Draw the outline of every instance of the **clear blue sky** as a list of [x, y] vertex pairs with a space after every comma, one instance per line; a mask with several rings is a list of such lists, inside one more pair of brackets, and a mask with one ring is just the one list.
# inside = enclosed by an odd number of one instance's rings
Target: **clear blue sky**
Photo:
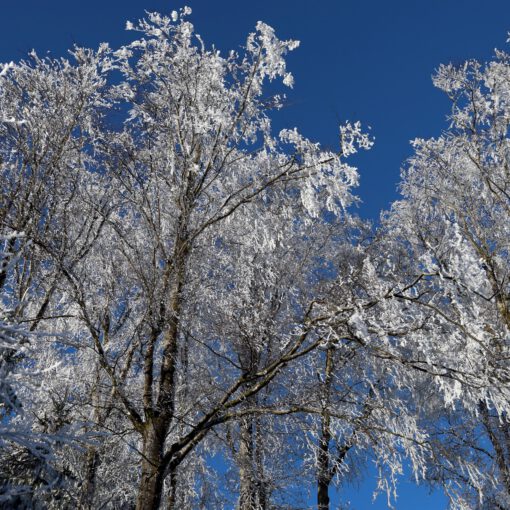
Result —
[[[221, 50], [239, 46], [259, 19], [275, 27], [280, 37], [300, 39], [301, 47], [289, 56], [289, 65], [296, 79], [295, 89], [289, 93], [290, 106], [277, 116], [276, 127], [299, 127], [304, 134], [332, 147], [337, 147], [337, 127], [339, 119], [360, 120], [371, 127], [377, 141], [374, 149], [356, 160], [363, 181], [359, 193], [364, 201], [359, 213], [374, 219], [395, 197], [401, 162], [410, 155], [409, 139], [415, 138], [437, 135], [445, 125], [444, 117], [448, 110], [448, 101], [431, 84], [430, 76], [439, 63], [460, 62], [468, 58], [489, 59], [496, 47], [505, 48], [510, 22], [510, 2], [506, 0], [317, 0], [313, 2], [301, 0], [187, 0], [193, 10], [192, 21], [206, 41], [213, 42]], [[74, 42], [92, 47], [105, 40], [114, 45], [129, 39], [130, 34], [123, 31], [126, 19], [135, 20], [142, 16], [144, 10], [170, 11], [183, 5], [186, 0], [89, 0], [80, 2], [59, 0], [21, 0], [1, 2], [0, 61], [7, 61], [21, 57], [33, 48], [40, 52], [50, 50], [55, 55], [61, 55]]]
[[[193, 8], [192, 21], [205, 40], [225, 50], [239, 46], [260, 19], [276, 28], [279, 37], [300, 39], [301, 47], [289, 56], [289, 66], [295, 77], [295, 89], [289, 93], [289, 107], [280, 112], [275, 120], [276, 128], [297, 126], [305, 135], [333, 148], [337, 146], [338, 123], [342, 120], [360, 120], [371, 127], [377, 141], [374, 149], [355, 160], [360, 170], [362, 184], [358, 192], [364, 201], [359, 210], [363, 216], [374, 218], [395, 199], [400, 166], [411, 153], [409, 141], [415, 137], [435, 136], [445, 127], [449, 101], [432, 86], [430, 76], [440, 63], [454, 62], [459, 63], [468, 58], [489, 59], [496, 48], [506, 49], [507, 32], [510, 28], [510, 2], [506, 0], [319, 0], [311, 1], [289, 0], [191, 0], [180, 2], [165, 0], [89, 0], [81, 2], [58, 0], [3, 1], [0, 10], [0, 61], [17, 60], [33, 48], [42, 53], [48, 50], [55, 56], [61, 56], [72, 43], [95, 47], [99, 42], [108, 41], [113, 46], [129, 40], [130, 34], [123, 31], [125, 21], [139, 19], [145, 9], [167, 12], [187, 4]], [[441, 510], [445, 505], [439, 497], [426, 497], [427, 492], [405, 485], [397, 510]], [[369, 504], [374, 481], [369, 479], [356, 490], [349, 490], [353, 510], [386, 509], [382, 498], [373, 506]]]

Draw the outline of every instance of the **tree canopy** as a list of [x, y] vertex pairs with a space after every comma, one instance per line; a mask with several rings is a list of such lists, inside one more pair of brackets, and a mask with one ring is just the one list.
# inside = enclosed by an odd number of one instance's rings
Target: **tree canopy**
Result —
[[510, 508], [509, 339], [510, 321], [508, 223], [510, 184], [508, 126], [510, 119], [509, 56], [500, 51], [486, 66], [475, 61], [440, 67], [433, 82], [452, 99], [451, 127], [436, 139], [414, 141], [415, 154], [402, 170], [401, 199], [392, 205], [376, 228], [354, 214], [358, 173], [347, 159], [373, 143], [358, 122], [346, 122], [338, 128], [338, 148], [326, 150], [292, 128], [273, 133], [272, 118], [285, 104], [284, 90], [294, 85], [284, 57], [300, 43], [279, 40], [272, 28], [260, 21], [241, 49], [223, 54], [203, 41], [189, 21], [190, 8], [164, 15], [153, 13], [125, 27], [135, 33], [132, 42], [119, 48], [72, 48], [69, 59], [41, 58], [33, 51], [23, 61], [0, 66], [0, 360], [0, 508], [169, 508], [262, 510], [307, 508], [311, 495], [317, 510], [329, 510], [331, 489], [356, 478], [368, 462], [374, 462], [379, 474], [376, 489], [394, 503], [400, 474], [408, 468], [416, 481], [444, 489], [452, 509]]

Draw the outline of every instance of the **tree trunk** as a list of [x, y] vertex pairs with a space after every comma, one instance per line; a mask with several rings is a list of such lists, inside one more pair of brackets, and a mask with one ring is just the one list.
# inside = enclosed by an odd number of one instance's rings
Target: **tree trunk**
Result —
[[268, 496], [267, 485], [265, 477], [263, 451], [262, 447], [263, 437], [261, 427], [260, 417], [254, 417], [255, 425], [255, 434], [254, 438], [255, 444], [255, 463], [257, 476], [256, 479], [256, 489], [258, 504], [258, 510], [268, 510]]
[[172, 470], [169, 475], [169, 489], [167, 501], [167, 510], [177, 510], [177, 474], [176, 470]]
[[99, 461], [99, 453], [95, 447], [89, 447], [87, 450], [85, 472], [85, 478], [83, 484], [81, 496], [80, 507], [85, 510], [92, 509], [96, 486], [96, 478], [97, 468]]
[[[85, 461], [85, 475], [80, 497], [80, 508], [87, 509], [92, 509], [96, 488], [96, 480], [97, 468], [100, 460], [97, 446], [88, 446]], [[98, 425], [103, 420], [100, 412], [100, 398], [99, 391], [101, 375], [101, 369], [99, 364], [95, 365], [95, 383], [92, 389], [91, 397], [93, 409], [93, 422]], [[107, 411], [103, 419], [106, 419], [109, 413]]]
[[163, 451], [165, 439], [165, 429], [159, 424], [157, 420], [153, 419], [147, 423], [143, 438], [142, 465], [141, 481], [139, 488], [136, 506], [136, 510], [156, 510], [160, 507], [162, 494], [164, 476], [162, 463]]
[[317, 500], [318, 506], [318, 510], [329, 510], [330, 506], [329, 489], [329, 482], [323, 482], [319, 481], [318, 487]]
[[[137, 499], [136, 510], [155, 510], [160, 507], [164, 485], [165, 471], [166, 467], [163, 462], [165, 440], [172, 420], [175, 406], [175, 376], [178, 347], [178, 340], [182, 302], [182, 295], [186, 274], [186, 264], [189, 253], [189, 246], [187, 238], [187, 214], [182, 214], [178, 221], [177, 234], [174, 251], [173, 264], [168, 267], [164, 279], [164, 289], [173, 277], [169, 290], [168, 302], [163, 317], [167, 322], [166, 330], [163, 336], [159, 386], [159, 390], [156, 403], [154, 402], [153, 387], [154, 382], [153, 377], [155, 351], [153, 347], [147, 351], [144, 372], [144, 403], [146, 420], [143, 442], [142, 475]], [[171, 499], [167, 499], [167, 505], [171, 505]]]
[[239, 466], [240, 486], [238, 510], [255, 510], [255, 499], [253, 479], [253, 446], [252, 442], [253, 438], [253, 426], [251, 417], [247, 417], [241, 421], [240, 427], [241, 431], [239, 453]]
[[325, 376], [323, 385], [323, 410], [321, 418], [321, 435], [319, 441], [318, 466], [317, 469], [317, 504], [318, 510], [329, 510], [330, 506], [329, 489], [333, 474], [333, 471], [331, 466], [329, 446], [331, 438], [330, 425], [330, 416], [328, 408], [330, 403], [330, 393], [332, 380], [333, 362], [333, 348], [329, 347], [326, 354]]
[[329, 456], [329, 443], [331, 438], [328, 423], [325, 423], [329, 420], [323, 418], [321, 436], [319, 446], [318, 466], [317, 489], [317, 500], [318, 510], [329, 510], [330, 504], [329, 491], [329, 487], [331, 480], [331, 470]]

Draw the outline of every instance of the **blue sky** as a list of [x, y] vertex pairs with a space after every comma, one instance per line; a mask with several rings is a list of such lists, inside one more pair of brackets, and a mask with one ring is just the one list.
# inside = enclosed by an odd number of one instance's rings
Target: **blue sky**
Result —
[[[449, 101], [431, 83], [431, 74], [440, 63], [459, 63], [468, 58], [489, 59], [496, 48], [506, 49], [507, 32], [510, 28], [510, 2], [506, 0], [427, 0], [319, 0], [311, 1], [287, 0], [189, 0], [185, 2], [154, 0], [89, 0], [82, 2], [55, 0], [25, 0], [14, 2], [1, 2], [0, 61], [18, 60], [34, 47], [38, 52], [61, 56], [74, 43], [94, 47], [105, 40], [115, 46], [129, 40], [130, 34], [123, 31], [126, 21], [142, 17], [144, 9], [167, 12], [187, 4], [193, 8], [192, 21], [205, 40], [223, 50], [240, 46], [259, 19], [275, 27], [280, 38], [293, 38], [301, 40], [301, 47], [289, 56], [289, 67], [295, 77], [295, 89], [289, 93], [289, 105], [275, 117], [275, 128], [297, 126], [305, 135], [331, 147], [337, 147], [339, 121], [358, 120], [371, 127], [377, 142], [373, 150], [358, 157], [355, 162], [361, 173], [359, 193], [363, 201], [359, 210], [362, 216], [376, 219], [381, 211], [395, 199], [400, 166], [411, 153], [409, 141], [415, 137], [437, 136], [445, 127]], [[435, 510], [444, 508], [444, 500], [404, 483], [397, 510]], [[358, 488], [349, 490], [346, 495], [352, 502], [352, 509], [387, 509], [382, 496], [372, 507], [369, 496], [376, 482], [369, 476]]]
[[[359, 211], [363, 216], [374, 218], [395, 199], [400, 166], [411, 153], [409, 142], [412, 138], [435, 136], [445, 127], [449, 101], [432, 86], [430, 76], [440, 63], [461, 62], [468, 58], [489, 59], [496, 47], [505, 48], [510, 22], [510, 3], [506, 0], [385, 0], [259, 0], [251, 2], [240, 0], [187, 0], [193, 10], [192, 21], [205, 40], [224, 50], [239, 46], [259, 19], [275, 27], [280, 37], [300, 39], [301, 47], [289, 56], [289, 66], [295, 77], [295, 89], [289, 93], [289, 106], [275, 118], [276, 128], [297, 126], [306, 135], [331, 147], [338, 147], [337, 127], [340, 120], [360, 120], [371, 127], [377, 142], [373, 150], [355, 159], [361, 174], [359, 194], [364, 202]], [[185, 0], [88, 0], [84, 2], [57, 0], [25, 0], [14, 2], [1, 2], [0, 61], [16, 60], [34, 47], [40, 53], [51, 49], [52, 55], [62, 55], [72, 43], [93, 46], [105, 40], [114, 45], [129, 40], [130, 34], [123, 31], [126, 19], [134, 20], [142, 16], [144, 10], [170, 11], [184, 5]]]

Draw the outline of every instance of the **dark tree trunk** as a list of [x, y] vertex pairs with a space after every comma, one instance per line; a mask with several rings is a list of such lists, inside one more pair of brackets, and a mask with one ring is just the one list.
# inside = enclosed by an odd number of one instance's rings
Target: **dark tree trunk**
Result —
[[317, 489], [317, 500], [318, 510], [329, 510], [330, 506], [329, 487], [332, 479], [329, 455], [329, 443], [331, 438], [328, 425], [323, 417], [321, 436], [319, 446], [318, 466]]
[[92, 509], [96, 487], [96, 478], [97, 468], [99, 461], [99, 453], [95, 447], [89, 447], [87, 450], [85, 472], [85, 477], [82, 489], [80, 508], [87, 510]]
[[141, 480], [136, 505], [136, 510], [156, 510], [160, 507], [162, 494], [164, 477], [162, 461], [165, 438], [165, 429], [155, 420], [151, 420], [146, 426], [143, 441], [143, 451]]
[[[166, 326], [162, 342], [162, 354], [159, 383], [159, 391], [156, 399], [153, 393], [154, 379], [154, 341], [146, 354], [146, 361], [144, 369], [144, 409], [146, 420], [143, 436], [142, 467], [141, 481], [137, 498], [136, 510], [157, 510], [161, 504], [166, 468], [163, 461], [165, 440], [172, 421], [175, 405], [175, 377], [178, 348], [178, 340], [182, 302], [182, 295], [186, 274], [186, 264], [189, 253], [189, 246], [187, 238], [187, 217], [184, 213], [179, 219], [173, 259], [173, 263], [167, 267], [167, 272], [164, 276], [164, 288], [168, 288], [168, 301], [162, 317], [166, 321]], [[171, 498], [166, 501], [167, 505], [171, 505]]]
[[321, 433], [319, 441], [318, 466], [317, 469], [317, 504], [318, 510], [329, 510], [330, 506], [329, 488], [333, 475], [333, 471], [330, 460], [330, 450], [329, 452], [331, 438], [330, 425], [330, 415], [328, 409], [330, 402], [330, 394], [332, 381], [333, 363], [333, 347], [327, 349], [323, 394], [323, 405], [324, 407], [321, 418]]
[[329, 482], [319, 480], [318, 487], [317, 500], [318, 506], [318, 510], [329, 510], [330, 506], [329, 487]]

